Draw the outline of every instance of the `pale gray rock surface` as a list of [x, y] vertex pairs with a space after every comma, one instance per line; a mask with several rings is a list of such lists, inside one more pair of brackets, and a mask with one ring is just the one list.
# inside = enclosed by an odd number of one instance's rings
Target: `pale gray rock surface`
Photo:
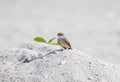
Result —
[[71, 50], [65, 50], [61, 51], [61, 47], [42, 43], [25, 43], [23, 44], [19, 46], [21, 47], [14, 49], [9, 49], [1, 50], [0, 53], [0, 82], [120, 82], [120, 66], [111, 64], [92, 57], [81, 51], [75, 49]]

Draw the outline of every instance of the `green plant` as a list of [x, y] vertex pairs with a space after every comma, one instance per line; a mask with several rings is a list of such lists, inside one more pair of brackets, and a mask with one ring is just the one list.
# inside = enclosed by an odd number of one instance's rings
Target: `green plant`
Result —
[[57, 43], [53, 42], [56, 38], [56, 37], [49, 39], [51, 40], [46, 41], [45, 38], [41, 37], [36, 37], [35, 36], [34, 41], [41, 42], [54, 45], [60, 45]]

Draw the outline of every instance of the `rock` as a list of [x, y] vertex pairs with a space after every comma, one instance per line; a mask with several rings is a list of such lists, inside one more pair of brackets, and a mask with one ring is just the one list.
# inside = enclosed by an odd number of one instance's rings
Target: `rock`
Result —
[[1, 50], [0, 53], [0, 82], [120, 82], [120, 66], [118, 65], [114, 65], [100, 60], [92, 57], [81, 51], [75, 49], [69, 50], [65, 50], [61, 51], [61, 47], [53, 45], [50, 45], [42, 43], [25, 43], [21, 45], [20, 44], [20, 48], [13, 49], [9, 49]]

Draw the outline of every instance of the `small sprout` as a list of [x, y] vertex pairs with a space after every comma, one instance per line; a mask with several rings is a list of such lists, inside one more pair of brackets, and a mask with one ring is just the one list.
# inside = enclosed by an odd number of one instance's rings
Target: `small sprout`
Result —
[[41, 42], [53, 45], [60, 45], [57, 43], [53, 42], [56, 38], [57, 37], [51, 38], [51, 39], [47, 41], [42, 37], [36, 37], [35, 36], [34, 41]]

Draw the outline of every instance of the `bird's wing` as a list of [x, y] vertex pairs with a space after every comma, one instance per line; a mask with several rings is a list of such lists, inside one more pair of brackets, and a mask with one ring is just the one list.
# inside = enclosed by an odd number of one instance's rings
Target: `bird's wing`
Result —
[[71, 49], [71, 46], [69, 41], [68, 41], [66, 37], [64, 39], [65, 43], [67, 43], [68, 47], [69, 45]]

